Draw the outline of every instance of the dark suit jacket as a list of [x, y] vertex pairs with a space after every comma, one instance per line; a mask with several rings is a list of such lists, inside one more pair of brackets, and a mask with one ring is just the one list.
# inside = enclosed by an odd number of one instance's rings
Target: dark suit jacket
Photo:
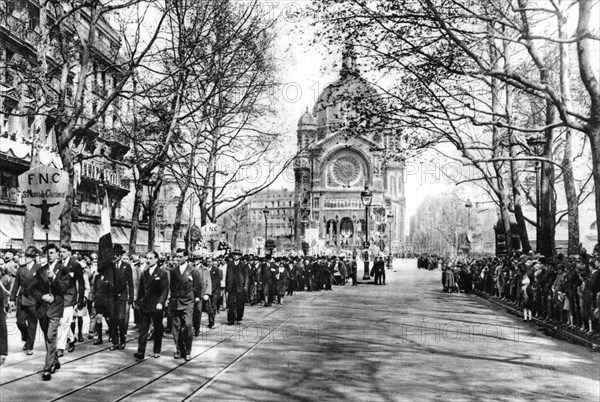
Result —
[[166, 302], [169, 289], [169, 281], [167, 272], [156, 266], [154, 272], [151, 276], [148, 269], [144, 270], [141, 277], [139, 290], [138, 291], [138, 303], [140, 307], [140, 311], [144, 313], [155, 313], [159, 311], [155, 308], [159, 302], [164, 307]]
[[40, 264], [35, 263], [30, 271], [26, 266], [20, 266], [17, 271], [10, 295], [10, 300], [15, 301], [18, 295], [22, 306], [36, 306], [37, 302], [29, 293], [29, 288], [31, 287], [35, 272], [41, 268]]
[[263, 285], [274, 286], [276, 283], [276, 279], [275, 277], [278, 271], [278, 267], [276, 263], [267, 262], [262, 264], [261, 271], [261, 282]]
[[128, 301], [132, 304], [134, 297], [133, 272], [131, 266], [127, 263], [122, 261], [115, 265], [115, 273], [114, 277], [115, 279], [114, 283], [115, 283], [114, 297], [116, 301]]
[[227, 266], [226, 279], [226, 288], [227, 292], [236, 292], [241, 293], [248, 288], [248, 267], [246, 263], [239, 261], [240, 262], [236, 265], [234, 261], [229, 261]]
[[170, 295], [169, 308], [172, 310], [184, 310], [193, 307], [195, 299], [201, 297], [202, 287], [201, 279], [198, 270], [188, 263], [182, 275], [179, 266], [174, 267], [170, 269], [169, 283], [170, 289]]
[[221, 269], [218, 265], [214, 264], [211, 268], [210, 274], [211, 276], [212, 292], [213, 296], [217, 295], [220, 293], [221, 287], [221, 282], [223, 274]]
[[[28, 290], [36, 301], [36, 312], [39, 319], [45, 316], [51, 318], [62, 318], [65, 304], [64, 303], [64, 293], [67, 291], [71, 277], [67, 275], [58, 262], [55, 267], [55, 276], [51, 282], [48, 277], [48, 264], [38, 267], [34, 274], [34, 278]], [[42, 300], [42, 296], [46, 294], [53, 294], [54, 300], [51, 304]]]
[[74, 306], [79, 303], [83, 303], [85, 290], [85, 283], [83, 277], [83, 270], [80, 264], [71, 256], [66, 267], [61, 260], [60, 262], [66, 278], [68, 275], [68, 287], [64, 295], [64, 303], [66, 307], [70, 306]]

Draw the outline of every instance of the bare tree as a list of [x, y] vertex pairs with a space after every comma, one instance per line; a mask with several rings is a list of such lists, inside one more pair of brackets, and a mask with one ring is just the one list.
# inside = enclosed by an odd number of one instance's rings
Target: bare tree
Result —
[[[555, 168], [570, 167], [554, 160], [553, 148], [559, 128], [565, 127], [585, 134], [591, 142], [599, 139], [597, 114], [598, 88], [591, 61], [590, 42], [599, 39], [591, 29], [589, 14], [595, 2], [582, 0], [572, 3], [579, 6], [579, 25], [577, 35], [569, 39], [556, 32], [548, 32], [543, 16], [565, 18], [567, 11], [573, 12], [574, 7], [563, 9], [559, 3], [550, 2], [552, 9], [539, 2], [522, 0], [508, 2], [492, 0], [481, 2], [466, 0], [439, 1], [435, 0], [363, 1], [322, 1], [314, 7], [327, 23], [326, 36], [331, 39], [352, 38], [376, 69], [395, 73], [399, 81], [410, 80], [413, 96], [394, 92], [394, 101], [402, 100], [395, 121], [413, 127], [412, 132], [420, 130], [453, 143], [466, 159], [482, 173], [480, 180], [490, 186], [505, 216], [511, 200], [505, 193], [507, 178], [504, 163], [516, 161], [518, 147], [524, 150], [517, 159], [521, 162], [541, 161], [542, 179], [540, 203], [541, 223], [538, 245], [546, 255], [554, 254], [555, 200]], [[578, 48], [580, 76], [587, 93], [577, 105], [568, 105], [565, 87], [558, 78], [561, 69], [551, 56], [559, 54], [559, 44]], [[545, 103], [544, 118], [535, 125], [522, 123], [528, 120], [526, 114], [517, 109], [507, 110], [514, 97], [524, 99], [528, 95]], [[542, 134], [546, 140], [541, 157], [532, 153], [524, 137]], [[466, 142], [464, 134], [478, 127], [493, 133], [491, 139], [481, 137], [481, 133]], [[492, 97], [488, 103], [467, 90], [469, 86], [474, 89], [487, 88]], [[565, 180], [569, 201], [573, 203], [572, 180], [568, 172]], [[576, 208], [569, 206], [570, 220], [577, 221]], [[593, 159], [598, 157], [598, 151], [591, 145]], [[458, 134], [452, 139], [445, 135], [448, 131]], [[513, 184], [513, 198], [518, 198], [514, 191], [520, 186]], [[594, 170], [594, 177], [600, 179], [600, 171]], [[518, 62], [510, 57], [518, 53]], [[516, 145], [511, 154], [505, 151]], [[574, 244], [577, 234], [572, 230]], [[435, 110], [443, 109], [445, 116]]]
[[[10, 66], [16, 73], [17, 79], [16, 86], [21, 97], [27, 100], [28, 106], [25, 115], [33, 119], [32, 137], [33, 147], [32, 164], [36, 163], [44, 136], [54, 138], [63, 169], [69, 174], [69, 186], [66, 201], [61, 217], [60, 241], [70, 244], [75, 174], [75, 166], [85, 158], [96, 157], [110, 158], [108, 155], [87, 156], [79, 152], [86, 141], [90, 141], [108, 124], [103, 117], [117, 108], [117, 101], [135, 70], [145, 58], [157, 37], [158, 30], [144, 33], [144, 41], [140, 40], [143, 22], [149, 10], [153, 9], [153, 1], [133, 0], [114, 1], [106, 4], [98, 0], [70, 3], [54, 0], [40, 0], [39, 13], [34, 20], [35, 28], [31, 34], [36, 36], [37, 50], [31, 57], [18, 59]], [[106, 40], [101, 33], [112, 29], [109, 22], [117, 13], [133, 9], [138, 10], [136, 20], [121, 24], [120, 34], [133, 33], [134, 41], [125, 49], [119, 49], [118, 42]], [[106, 90], [100, 97], [92, 93], [96, 72], [93, 65], [99, 65], [111, 80], [104, 85]], [[25, 243], [32, 240], [32, 225], [27, 215], [25, 225]], [[155, 26], [160, 27], [162, 19], [159, 15]]]

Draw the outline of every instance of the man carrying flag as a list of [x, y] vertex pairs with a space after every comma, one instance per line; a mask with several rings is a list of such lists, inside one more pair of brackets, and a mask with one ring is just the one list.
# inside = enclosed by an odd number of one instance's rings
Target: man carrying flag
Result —
[[[115, 309], [114, 302], [115, 288], [114, 284], [115, 272], [114, 253], [111, 234], [110, 215], [109, 199], [105, 188], [103, 186], [100, 193], [103, 198], [101, 213], [101, 230], [99, 242], [97, 275], [94, 281], [94, 307], [96, 310], [96, 330], [98, 338], [93, 344], [102, 344], [102, 317], [106, 319], [111, 335], [113, 335], [112, 328], [114, 324], [112, 317]], [[119, 340], [113, 339], [116, 344], [119, 344]]]

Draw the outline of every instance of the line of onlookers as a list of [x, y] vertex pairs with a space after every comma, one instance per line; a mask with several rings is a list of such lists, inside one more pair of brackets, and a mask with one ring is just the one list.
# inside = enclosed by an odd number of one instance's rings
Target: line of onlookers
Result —
[[580, 331], [582, 335], [598, 337], [600, 333], [600, 258], [597, 254], [566, 256], [560, 254], [556, 259], [548, 260], [543, 256], [531, 253], [526, 255], [453, 260], [441, 262], [443, 291], [448, 292], [456, 292], [463, 291], [467, 293], [476, 290], [523, 310], [523, 321], [531, 321], [532, 317], [564, 327]]

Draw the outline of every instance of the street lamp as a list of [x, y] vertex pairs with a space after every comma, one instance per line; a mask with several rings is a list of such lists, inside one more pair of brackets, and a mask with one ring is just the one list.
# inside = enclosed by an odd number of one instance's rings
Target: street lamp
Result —
[[[542, 173], [540, 171], [540, 162], [536, 160], [535, 165], [536, 187], [536, 248], [538, 252], [540, 249], [541, 238], [540, 221], [540, 198]], [[538, 135], [527, 138], [527, 142], [529, 146], [535, 155], [536, 156], [542, 156], [544, 151], [544, 147], [546, 142], [543, 136]], [[542, 167], [543, 169], [543, 162]]]
[[294, 233], [293, 234], [294, 224], [294, 219], [291, 215], [290, 217], [288, 217], [290, 229], [290, 240], [293, 241]]
[[262, 212], [263, 212], [265, 219], [265, 241], [267, 240], [268, 236], [268, 219], [269, 211], [266, 205], [265, 207]]
[[467, 232], [466, 236], [467, 238], [468, 246], [469, 246], [468, 255], [470, 255], [470, 249], [471, 251], [470, 243], [471, 245], [471, 240], [469, 236], [470, 226], [470, 210], [473, 206], [473, 205], [470, 200], [471, 199], [467, 199], [467, 203], [466, 201], [465, 206], [467, 208], [468, 212]]
[[392, 225], [394, 216], [390, 213], [388, 213], [387, 218], [389, 229], [389, 248], [388, 265], [388, 269], [392, 269]]
[[361, 193], [361, 200], [365, 208], [365, 241], [363, 245], [365, 250], [364, 254], [365, 258], [364, 265], [364, 271], [363, 280], [369, 280], [369, 261], [368, 250], [370, 246], [369, 239], [369, 224], [368, 220], [369, 208], [372, 202], [372, 191], [369, 190], [368, 185], [365, 185], [365, 189]]

